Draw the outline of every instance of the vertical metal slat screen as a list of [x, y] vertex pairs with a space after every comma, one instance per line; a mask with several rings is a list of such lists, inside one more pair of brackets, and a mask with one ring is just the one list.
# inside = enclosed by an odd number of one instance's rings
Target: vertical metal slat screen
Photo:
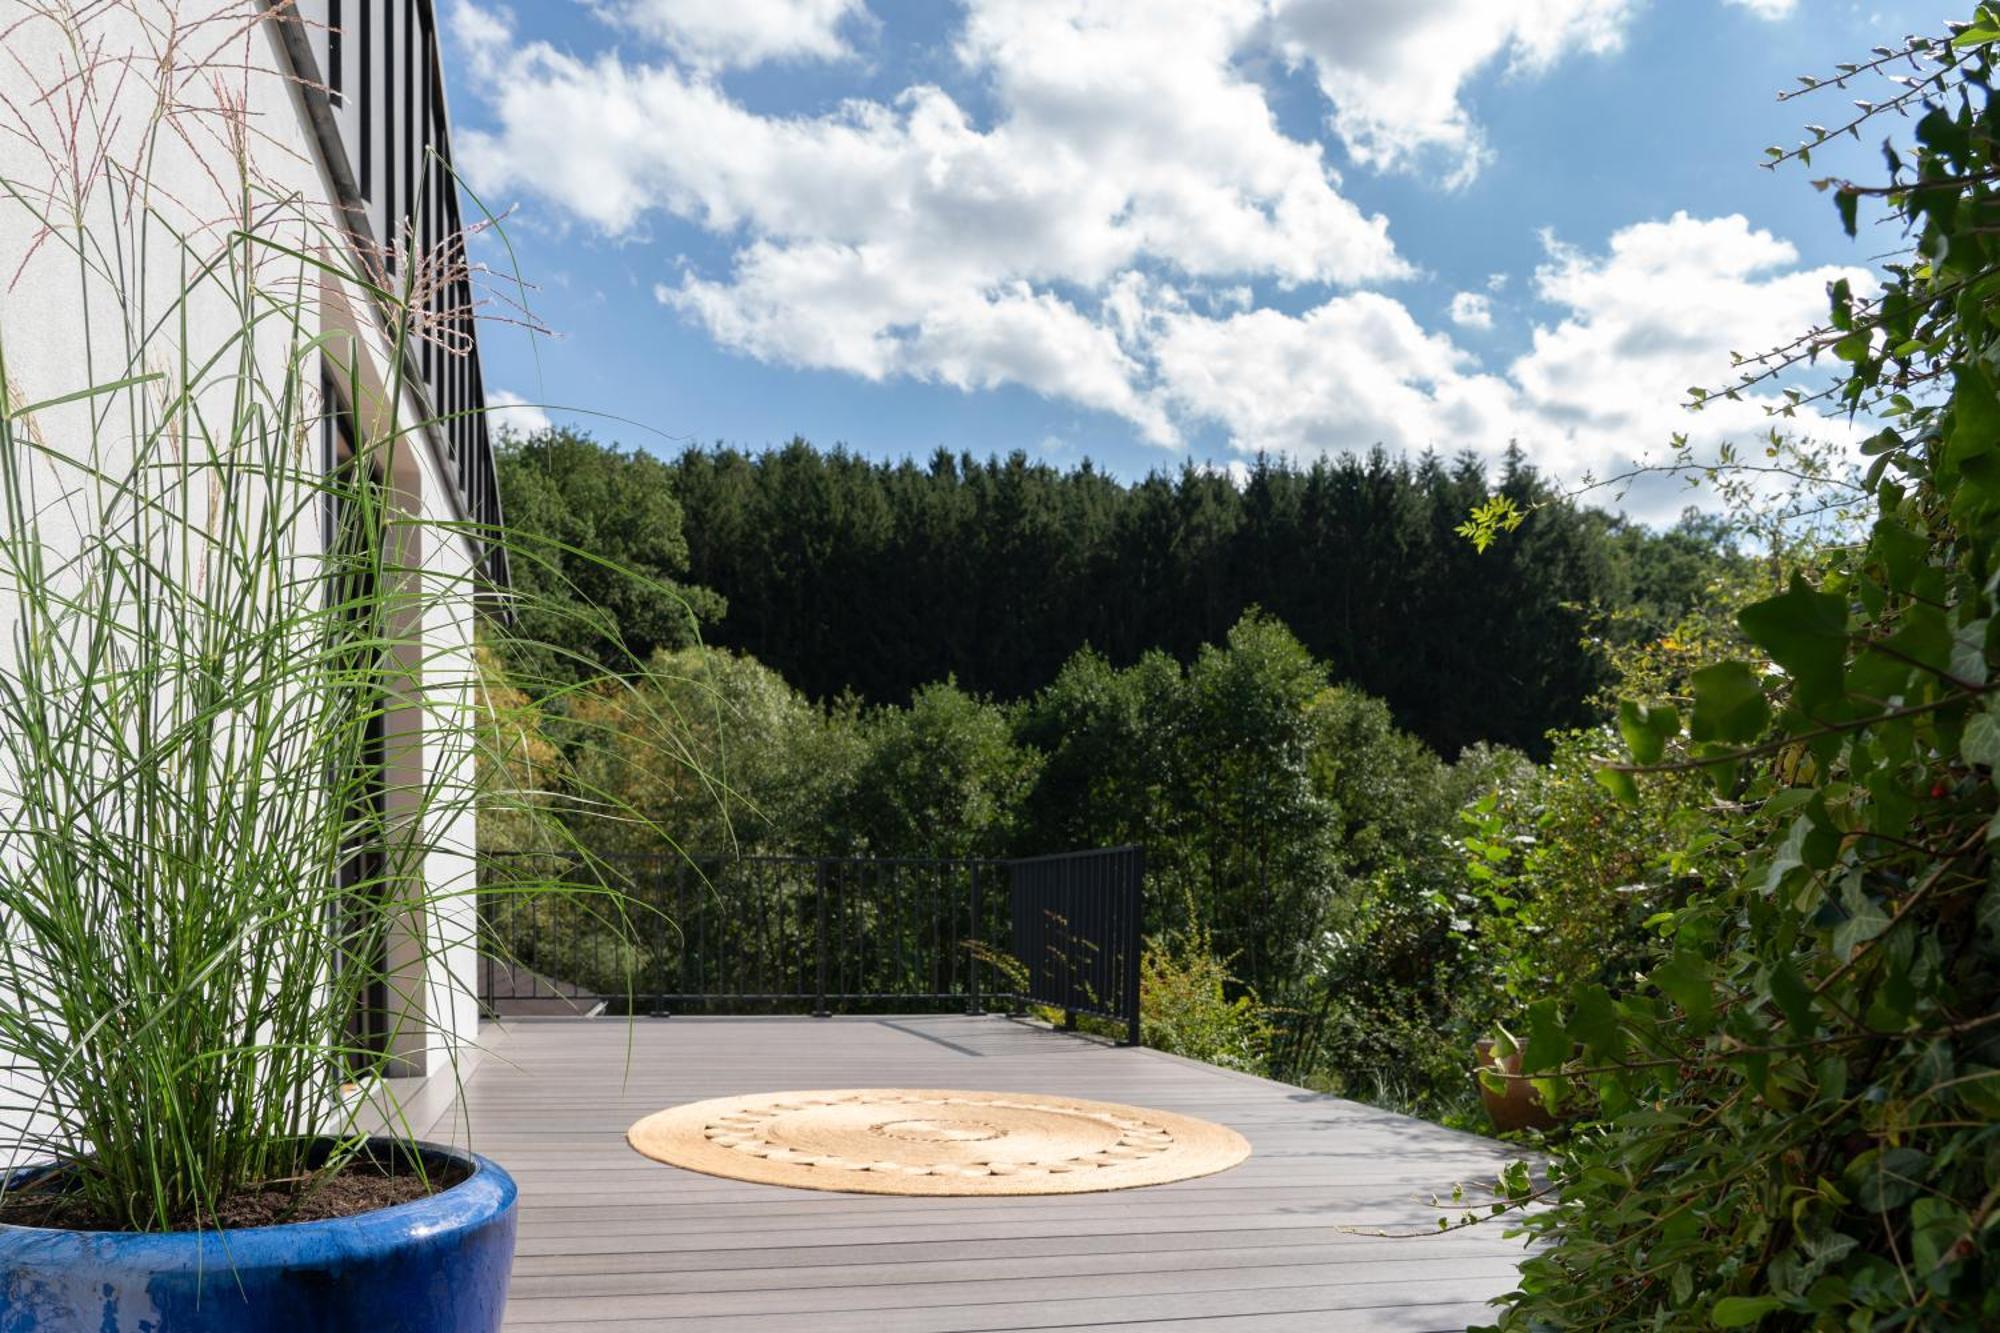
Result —
[[1008, 862], [1013, 955], [1027, 970], [1027, 1001], [1063, 1010], [1067, 1026], [1074, 1026], [1077, 1015], [1088, 1014], [1125, 1024], [1127, 1041], [1136, 1045], [1140, 1038], [1139, 964], [1142, 945], [1144, 855], [1139, 847], [1123, 847]]
[[445, 282], [425, 284], [427, 338], [407, 347], [407, 363], [440, 438], [450, 480], [491, 588], [502, 592], [509, 581], [504, 549], [489, 537], [501, 528], [502, 516], [479, 367], [474, 292], [462, 249], [463, 225], [452, 159], [434, 0], [263, 0], [278, 19], [303, 97], [324, 112], [314, 123], [342, 204], [354, 220], [357, 246], [392, 279], [407, 265], [438, 258]]

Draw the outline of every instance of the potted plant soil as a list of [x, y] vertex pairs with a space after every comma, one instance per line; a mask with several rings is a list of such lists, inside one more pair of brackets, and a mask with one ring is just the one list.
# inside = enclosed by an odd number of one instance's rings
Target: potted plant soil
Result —
[[210, 0], [195, 6], [49, 5], [7, 29], [9, 131], [0, 141], [0, 351], [0, 1070], [0, 1328], [8, 1333], [487, 1332], [499, 1328], [514, 1240], [515, 1187], [501, 1167], [467, 1151], [418, 1142], [386, 1080], [418, 1063], [446, 1079], [478, 1021], [466, 987], [477, 939], [472, 821], [488, 794], [473, 721], [480, 692], [475, 603], [491, 597], [495, 533], [452, 509], [413, 367], [468, 352], [469, 308], [450, 311], [460, 342], [440, 337], [440, 293], [464, 289], [463, 244], [387, 267], [365, 254], [271, 127], [295, 120], [295, 88], [272, 72], [266, 23], [286, 6]]

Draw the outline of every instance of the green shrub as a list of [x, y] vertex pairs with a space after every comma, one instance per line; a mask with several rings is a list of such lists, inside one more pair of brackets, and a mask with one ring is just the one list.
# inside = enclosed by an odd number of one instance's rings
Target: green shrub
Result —
[[1482, 995], [1440, 997], [1429, 989], [1381, 982], [1337, 993], [1318, 1022], [1315, 1062], [1299, 1074], [1305, 1086], [1468, 1131], [1488, 1130], [1474, 1079], [1473, 1044], [1491, 1020], [1491, 1006]]
[[1209, 931], [1198, 924], [1148, 941], [1141, 960], [1141, 1034], [1146, 1046], [1243, 1072], [1264, 1073], [1272, 1031], [1270, 1020], [1255, 994], [1236, 986], [1225, 961], [1215, 955]]
[[[1866, 442], [1872, 468], [1844, 494], [1869, 520], [1862, 537], [1804, 562], [1783, 591], [1742, 606], [1735, 620], [1751, 651], [1693, 672], [1687, 710], [1658, 699], [1626, 701], [1618, 721], [1632, 761], [1603, 770], [1607, 789], [1643, 811], [1691, 774], [1710, 784], [1699, 887], [1655, 915], [1661, 958], [1630, 988], [1584, 979], [1531, 1001], [1523, 1018], [1524, 1068], [1556, 1099], [1575, 1097], [1594, 1117], [1555, 1152], [1546, 1206], [1518, 1223], [1536, 1242], [1501, 1321], [1510, 1329], [1722, 1327], [1992, 1329], [2000, 1311], [2000, 872], [1993, 855], [2000, 755], [2000, 381], [1994, 369], [2000, 254], [1991, 237], [2000, 103], [1991, 97], [2000, 10], [1983, 5], [1964, 29], [1887, 52], [1900, 80], [1861, 116], [1915, 109], [1915, 150], [1889, 147], [1883, 197], [1913, 243], [1888, 266], [1878, 299], [1834, 283], [1830, 324], [1750, 369], [1753, 384], [1829, 349], [1849, 368], [1829, 396], [1842, 409], [1891, 423]], [[1864, 191], [1829, 181], [1850, 235]]]
[[1604, 728], [1553, 736], [1551, 759], [1544, 766], [1518, 769], [1496, 783], [1460, 812], [1460, 848], [1480, 947], [1491, 970], [1499, 1017], [1512, 1023], [1520, 1006], [1550, 990], [1590, 982], [1624, 989], [1658, 957], [1658, 936], [1645, 924], [1658, 913], [1680, 903], [1698, 886], [1709, 794], [1700, 780], [1686, 777], [1660, 787], [1643, 806], [1622, 805], [1594, 776], [1618, 746], [1617, 733]]

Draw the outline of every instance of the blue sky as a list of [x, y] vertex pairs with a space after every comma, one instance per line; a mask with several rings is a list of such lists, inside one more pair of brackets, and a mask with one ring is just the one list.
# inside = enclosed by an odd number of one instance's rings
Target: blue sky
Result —
[[[1383, 445], [1497, 455], [1514, 439], [1542, 466], [1570, 480], [1662, 452], [1670, 432], [1689, 429], [1704, 448], [1763, 428], [1757, 403], [1686, 419], [1681, 390], [1727, 377], [1727, 352], [1776, 342], [1823, 310], [1825, 283], [1889, 247], [1883, 232], [1848, 241], [1803, 171], [1760, 168], [1764, 145], [1795, 142], [1805, 121], [1835, 122], [1857, 91], [1779, 105], [1773, 92], [1957, 13], [1934, 4], [1798, 0], [600, 0], [450, 0], [445, 49], [461, 168], [505, 225], [545, 338], [495, 324], [484, 337], [488, 387], [626, 444], [670, 451], [686, 441], [764, 447], [798, 435], [880, 456], [1021, 448], [1068, 464], [1088, 457], [1127, 477], [1189, 459], [1226, 466], [1265, 450], [1299, 457]], [[1865, 175], [1878, 163], [1872, 141], [1814, 166]]]

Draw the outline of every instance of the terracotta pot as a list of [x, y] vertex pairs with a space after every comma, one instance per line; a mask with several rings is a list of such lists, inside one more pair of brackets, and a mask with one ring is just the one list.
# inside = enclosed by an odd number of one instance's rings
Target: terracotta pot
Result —
[[[1503, 1092], [1494, 1092], [1474, 1074], [1485, 1110], [1497, 1130], [1507, 1132], [1529, 1129], [1549, 1129], [1556, 1125], [1557, 1117], [1550, 1113], [1531, 1083], [1525, 1080], [1509, 1080]], [[1508, 1074], [1519, 1074], [1521, 1070], [1521, 1051], [1517, 1048], [1505, 1058], [1496, 1056], [1492, 1039], [1479, 1039], [1474, 1046], [1477, 1067], [1495, 1069]]]

